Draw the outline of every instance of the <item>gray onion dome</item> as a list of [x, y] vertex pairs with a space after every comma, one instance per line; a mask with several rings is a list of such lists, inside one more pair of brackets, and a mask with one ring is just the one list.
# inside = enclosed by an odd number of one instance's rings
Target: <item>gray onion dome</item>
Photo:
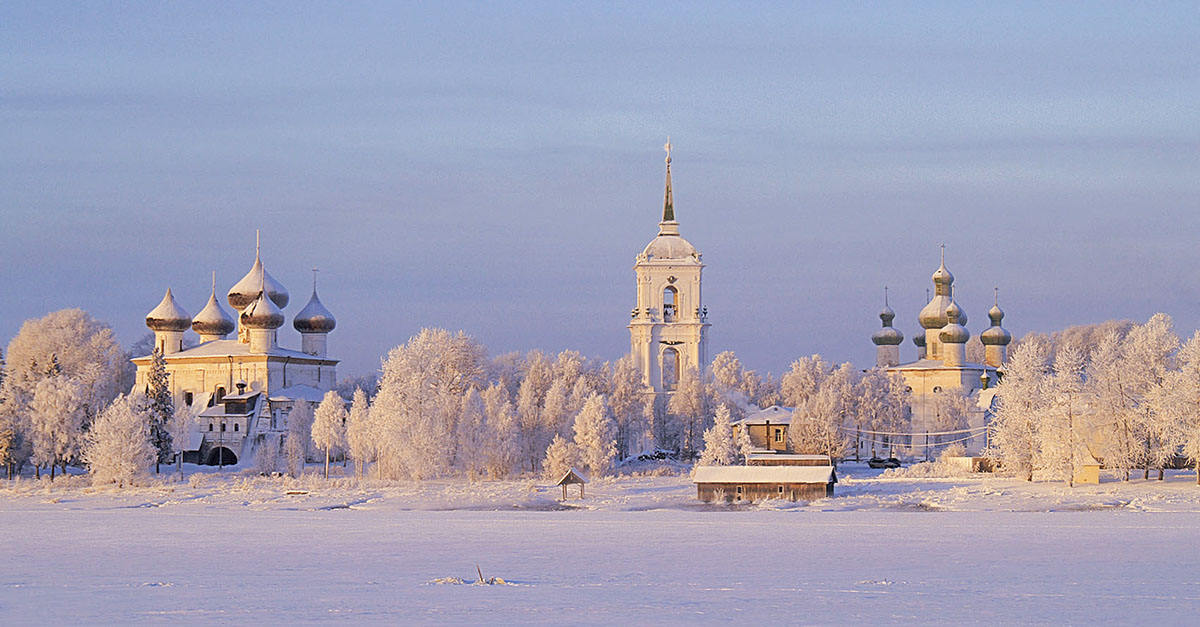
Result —
[[234, 320], [227, 314], [216, 299], [214, 290], [204, 308], [192, 319], [191, 326], [196, 333], [204, 335], [224, 336], [234, 331], [236, 327]]
[[286, 307], [289, 301], [289, 295], [287, 291], [276, 279], [266, 272], [259, 256], [256, 255], [254, 264], [249, 272], [228, 292], [227, 299], [230, 305], [237, 311], [242, 311], [257, 299], [259, 293], [265, 291], [273, 303], [280, 308]]
[[879, 316], [882, 322], [882, 328], [876, 331], [872, 336], [872, 341], [876, 346], [891, 345], [900, 345], [903, 341], [904, 337], [902, 332], [892, 326], [895, 315], [894, 311], [889, 307], [885, 305]]
[[310, 300], [294, 319], [293, 325], [296, 330], [302, 333], [327, 333], [333, 331], [336, 325], [336, 320], [332, 314], [321, 302], [314, 287]]
[[162, 300], [146, 317], [146, 324], [152, 331], [186, 331], [191, 324], [191, 317], [174, 299], [171, 289], [168, 288]]
[[918, 333], [913, 336], [912, 340], [915, 346], [922, 349], [926, 347], [926, 338], [924, 333]]
[[240, 321], [243, 326], [249, 329], [279, 329], [284, 323], [284, 314], [272, 299], [267, 297], [265, 292], [259, 292], [258, 296], [241, 312]]
[[980, 336], [981, 342], [985, 345], [997, 345], [1004, 346], [1011, 343], [1012, 337], [1010, 333], [1000, 325], [1005, 313], [996, 304], [989, 310], [988, 315], [992, 326], [985, 330]]
[[970, 334], [966, 327], [959, 323], [963, 316], [962, 308], [952, 301], [946, 312], [948, 323], [941, 331], [939, 338], [943, 343], [958, 344], [964, 344], [969, 340]]

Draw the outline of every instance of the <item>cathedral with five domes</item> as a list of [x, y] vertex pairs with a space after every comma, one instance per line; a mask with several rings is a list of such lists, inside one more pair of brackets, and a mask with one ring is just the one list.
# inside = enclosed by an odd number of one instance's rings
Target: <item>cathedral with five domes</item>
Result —
[[[177, 301], [169, 288], [162, 300], [146, 317], [146, 324], [155, 334], [154, 350], [163, 355], [174, 404], [193, 408], [198, 414], [197, 430], [182, 447], [187, 461], [216, 464], [233, 464], [253, 453], [254, 448], [270, 441], [280, 445], [286, 426], [286, 415], [300, 398], [314, 404], [336, 386], [336, 360], [326, 356], [327, 338], [337, 321], [317, 296], [315, 278], [310, 301], [293, 317], [293, 327], [302, 334], [300, 351], [284, 348], [278, 344], [278, 331], [285, 323], [284, 311], [290, 300], [288, 292], [264, 267], [258, 251], [252, 268], [225, 296], [236, 317], [226, 312], [217, 299], [215, 280], [208, 302], [193, 319]], [[137, 368], [135, 390], [146, 389], [154, 358], [153, 354], [132, 359]], [[189, 328], [200, 337], [197, 345], [185, 348], [184, 335]]]

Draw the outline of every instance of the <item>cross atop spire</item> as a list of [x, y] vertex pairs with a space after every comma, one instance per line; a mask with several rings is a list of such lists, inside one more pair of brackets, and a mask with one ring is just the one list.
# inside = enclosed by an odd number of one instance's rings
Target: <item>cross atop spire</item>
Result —
[[256, 228], [256, 259], [260, 258], [260, 230]]
[[888, 286], [885, 285], [884, 289], [885, 293], [885, 306], [889, 306], [888, 297]]
[[670, 166], [671, 164], [671, 152], [672, 146], [668, 137], [667, 142], [664, 146], [667, 155], [665, 160], [666, 166], [666, 176], [664, 200], [663, 215], [662, 222], [675, 222], [675, 217], [673, 207], [673, 200], [671, 174]]
[[941, 253], [941, 264], [944, 268], [945, 262], [944, 264], [945, 254], [945, 249], [946, 247], [944, 243], [940, 245]]
[[313, 276], [313, 289], [314, 295], [316, 292], [317, 280], [317, 276], [319, 269], [315, 267], [312, 268]]
[[994, 290], [995, 296], [994, 303], [997, 307], [998, 305], [998, 287], [995, 287]]

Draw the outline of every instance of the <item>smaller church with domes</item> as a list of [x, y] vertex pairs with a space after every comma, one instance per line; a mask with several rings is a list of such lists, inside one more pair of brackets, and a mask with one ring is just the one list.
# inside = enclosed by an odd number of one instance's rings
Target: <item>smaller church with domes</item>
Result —
[[[904, 334], [892, 325], [896, 315], [887, 303], [879, 315], [883, 326], [871, 336], [877, 350], [877, 366], [902, 377], [910, 393], [911, 429], [914, 445], [924, 433], [938, 431], [936, 394], [944, 391], [961, 390], [979, 406], [988, 406], [991, 394], [987, 391], [998, 382], [1011, 340], [1011, 334], [1001, 326], [1004, 315], [998, 304], [998, 292], [995, 304], [988, 313], [992, 325], [979, 336], [985, 350], [983, 363], [974, 363], [967, 360], [966, 345], [970, 338], [966, 313], [953, 297], [954, 275], [946, 268], [944, 246], [941, 263], [932, 276], [934, 295], [920, 312], [917, 319], [923, 331], [912, 338], [917, 350], [917, 360], [905, 363], [900, 363], [900, 348], [904, 339]], [[986, 411], [981, 408], [969, 415], [968, 428], [985, 427]], [[977, 437], [965, 443], [969, 450], [979, 450], [983, 444], [983, 437]]]
[[[176, 406], [188, 406], [198, 413], [197, 429], [182, 447], [188, 461], [213, 464], [236, 464], [266, 442], [282, 445], [288, 412], [300, 398], [314, 404], [336, 386], [336, 360], [326, 355], [328, 334], [334, 330], [337, 321], [317, 296], [315, 277], [312, 294], [307, 304], [293, 317], [293, 326], [302, 336], [300, 351], [284, 348], [278, 344], [278, 330], [286, 323], [284, 311], [290, 300], [287, 290], [265, 270], [258, 250], [252, 268], [225, 296], [237, 319], [225, 311], [216, 297], [215, 277], [209, 300], [194, 318], [178, 303], [169, 288], [161, 301], [145, 318], [155, 337], [154, 350], [164, 357], [171, 393]], [[135, 390], [146, 389], [154, 357], [149, 355], [132, 359], [137, 368]], [[197, 345], [185, 349], [184, 336], [189, 328], [200, 337]]]

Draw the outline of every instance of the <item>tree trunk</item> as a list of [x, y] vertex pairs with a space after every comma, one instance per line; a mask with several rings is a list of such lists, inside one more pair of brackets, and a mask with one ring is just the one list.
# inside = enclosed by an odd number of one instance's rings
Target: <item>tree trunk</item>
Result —
[[40, 464], [35, 464], [35, 477], [36, 479], [40, 479]]
[[1164, 478], [1164, 470], [1161, 466], [1158, 470], [1158, 480], [1163, 482]]
[[324, 476], [327, 480], [329, 476], [329, 466], [330, 450], [327, 446], [325, 453], [325, 459]]
[[49, 464], [50, 468], [50, 480], [53, 481], [55, 477], [55, 474], [56, 466], [53, 462]]

